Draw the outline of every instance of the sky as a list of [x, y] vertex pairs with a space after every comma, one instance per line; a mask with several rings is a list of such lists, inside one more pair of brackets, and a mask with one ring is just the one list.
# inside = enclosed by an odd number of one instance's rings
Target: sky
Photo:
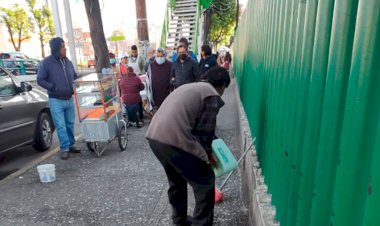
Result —
[[[137, 34], [136, 26], [137, 24], [136, 19], [135, 0], [99, 0], [102, 16], [104, 30], [106, 38], [112, 35], [113, 30], [123, 30], [127, 40], [134, 42], [136, 40]], [[161, 33], [167, 2], [167, 0], [146, 0], [146, 6], [148, 21], [148, 25], [150, 40], [152, 42], [160, 42]], [[85, 31], [89, 31], [88, 22], [83, 0], [70, 0], [70, 4], [73, 27], [76, 28], [81, 28]], [[18, 4], [22, 7], [28, 8], [25, 0], [0, 0], [0, 7], [10, 7], [14, 4]], [[60, 11], [60, 19], [62, 26], [63, 33], [67, 32], [65, 21], [65, 16], [63, 4], [63, 0], [58, 0], [58, 3]], [[28, 43], [24, 43], [26, 48], [22, 47], [22, 51], [27, 48], [26, 52], [36, 52], [36, 50], [30, 50], [35, 47], [34, 45], [28, 46]], [[50, 0], [37, 0], [38, 4], [45, 4], [47, 1], [50, 6]], [[0, 35], [8, 35], [6, 30], [3, 26], [3, 31], [0, 31]], [[0, 37], [0, 42], [6, 41], [5, 37]], [[11, 45], [4, 51], [12, 51]]]
[[[122, 30], [128, 41], [133, 42], [136, 40], [137, 34], [136, 26], [137, 24], [136, 19], [135, 0], [99, 0], [102, 16], [104, 30], [106, 38], [111, 37], [113, 30]], [[148, 20], [149, 37], [151, 42], [159, 43], [161, 36], [162, 27], [167, 4], [167, 0], [145, 0]], [[72, 20], [74, 28], [81, 28], [85, 31], [89, 31], [88, 22], [83, 0], [70, 0]], [[35, 45], [35, 40], [39, 41], [35, 35], [29, 43], [24, 43], [21, 50], [32, 57], [37, 57], [39, 52], [39, 45]], [[13, 51], [13, 48], [10, 44], [4, 45], [7, 41], [8, 37], [8, 33], [4, 26], [0, 26], [0, 51]], [[26, 0], [0, 0], [0, 7], [10, 7], [14, 4], [18, 4], [22, 7], [27, 8]], [[65, 21], [65, 16], [63, 4], [63, 0], [57, 0], [60, 11], [60, 19], [62, 26], [63, 33], [67, 32]], [[50, 0], [37, 0], [38, 4], [46, 4], [51, 5]], [[246, 5], [249, 0], [240, 0], [240, 4]]]

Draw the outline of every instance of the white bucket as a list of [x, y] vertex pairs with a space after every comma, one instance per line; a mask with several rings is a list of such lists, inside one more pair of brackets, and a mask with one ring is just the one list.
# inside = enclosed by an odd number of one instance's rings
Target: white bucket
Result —
[[46, 183], [55, 181], [56, 180], [55, 171], [55, 165], [53, 164], [43, 164], [45, 165], [41, 165], [37, 166], [37, 170], [39, 174], [40, 180], [42, 183]]

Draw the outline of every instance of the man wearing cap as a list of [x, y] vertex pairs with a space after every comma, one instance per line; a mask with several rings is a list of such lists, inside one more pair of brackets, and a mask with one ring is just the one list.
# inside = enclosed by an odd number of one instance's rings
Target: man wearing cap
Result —
[[71, 61], [66, 56], [66, 50], [64, 41], [61, 37], [57, 37], [50, 40], [51, 55], [42, 60], [38, 67], [37, 82], [38, 84], [47, 90], [49, 98], [49, 106], [53, 121], [56, 129], [60, 144], [60, 154], [62, 160], [67, 160], [69, 156], [69, 152], [78, 153], [81, 151], [74, 146], [75, 142], [74, 134], [75, 114], [73, 95], [73, 83], [77, 78], [77, 74]]
[[126, 55], [122, 57], [120, 65], [120, 72], [121, 76], [123, 76], [127, 75], [128, 61], [128, 56]]

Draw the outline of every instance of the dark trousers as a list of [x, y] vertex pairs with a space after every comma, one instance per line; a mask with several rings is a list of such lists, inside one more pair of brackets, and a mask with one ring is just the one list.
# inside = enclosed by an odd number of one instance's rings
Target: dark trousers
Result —
[[140, 119], [139, 117], [139, 119], [142, 121], [144, 117], [143, 103], [141, 100], [138, 105], [138, 110]]
[[133, 122], [138, 122], [139, 120], [139, 118], [137, 118], [138, 114], [137, 114], [139, 111], [139, 107], [140, 107], [139, 103], [135, 103], [137, 104], [133, 104], [127, 105], [125, 104], [126, 111], [128, 116], [128, 121]]
[[188, 182], [193, 189], [196, 203], [193, 215], [192, 225], [213, 225], [213, 218], [215, 190], [215, 175], [209, 164], [190, 154], [182, 150], [153, 140], [149, 140], [150, 147], [155, 155], [161, 163], [167, 175], [169, 186], [168, 195], [170, 203], [173, 209], [172, 219], [174, 224], [186, 225], [187, 211], [187, 184]]

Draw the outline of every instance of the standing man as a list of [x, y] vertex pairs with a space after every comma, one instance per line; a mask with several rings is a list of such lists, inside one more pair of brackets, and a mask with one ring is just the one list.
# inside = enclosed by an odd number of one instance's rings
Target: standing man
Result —
[[136, 45], [132, 45], [131, 50], [131, 54], [128, 62], [130, 67], [132, 67], [134, 71], [137, 75], [145, 74], [145, 69], [144, 69], [146, 64], [144, 58], [138, 54], [138, 50]]
[[109, 55], [109, 62], [114, 73], [116, 73], [116, 77], [118, 81], [119, 80], [121, 76], [120, 64], [119, 66], [117, 63], [117, 62], [115, 54], [114, 54], [110, 52]]
[[201, 59], [199, 63], [199, 71], [200, 75], [202, 75], [206, 73], [210, 68], [217, 66], [216, 56], [214, 55], [212, 55], [212, 51], [210, 46], [208, 45], [203, 45], [201, 48]]
[[[183, 37], [179, 39], [178, 44], [178, 45], [187, 46], [187, 48], [189, 48], [189, 44], [188, 40], [184, 37]], [[192, 51], [188, 51], [189, 56], [193, 59], [197, 61], [198, 61], [197, 57]], [[172, 58], [172, 62], [176, 61], [177, 57], [178, 56], [176, 52], [174, 52]]]
[[177, 51], [177, 56], [178, 54], [177, 60], [173, 62], [172, 68], [171, 71], [171, 75], [174, 79], [173, 83], [175, 88], [177, 88], [181, 85], [198, 81], [199, 77], [198, 69], [198, 65], [197, 61], [193, 59], [188, 55], [188, 51], [187, 46], [183, 45], [179, 45]]
[[145, 72], [149, 71], [148, 70], [149, 65], [153, 62], [154, 62], [155, 58], [155, 54], [156, 52], [154, 48], [153, 47], [149, 47], [147, 51], [147, 60], [144, 70], [145, 68]]
[[147, 73], [147, 93], [149, 104], [150, 105], [149, 110], [155, 112], [161, 105], [167, 96], [170, 94], [171, 86], [170, 82], [171, 78], [171, 74], [170, 73], [172, 64], [170, 61], [166, 60], [165, 53], [164, 49], [158, 47], [157, 54], [154, 61], [149, 65]]
[[[166, 173], [169, 183], [169, 190], [168, 190], [169, 202], [173, 208], [172, 218], [174, 225], [196, 225], [209, 226], [213, 224], [213, 216], [215, 192], [215, 176], [211, 166], [216, 164], [215, 156], [212, 153], [211, 146], [215, 133], [216, 121], [219, 110], [224, 104], [221, 98], [225, 88], [229, 86], [230, 82], [230, 78], [228, 73], [224, 68], [218, 67], [214, 67], [205, 74], [201, 82], [187, 84], [180, 87], [168, 96], [153, 118], [146, 134], [150, 146], [153, 152], [162, 165]], [[196, 203], [191, 223], [187, 218], [187, 182], [193, 189]]]
[[73, 65], [71, 61], [66, 58], [66, 50], [64, 41], [61, 37], [57, 37], [50, 40], [51, 55], [41, 61], [38, 68], [37, 83], [48, 91], [50, 110], [60, 143], [60, 154], [62, 160], [67, 160], [69, 156], [69, 152], [80, 153], [80, 150], [74, 146], [75, 142], [74, 134], [75, 114], [75, 106], [73, 98], [73, 83], [77, 76]]

